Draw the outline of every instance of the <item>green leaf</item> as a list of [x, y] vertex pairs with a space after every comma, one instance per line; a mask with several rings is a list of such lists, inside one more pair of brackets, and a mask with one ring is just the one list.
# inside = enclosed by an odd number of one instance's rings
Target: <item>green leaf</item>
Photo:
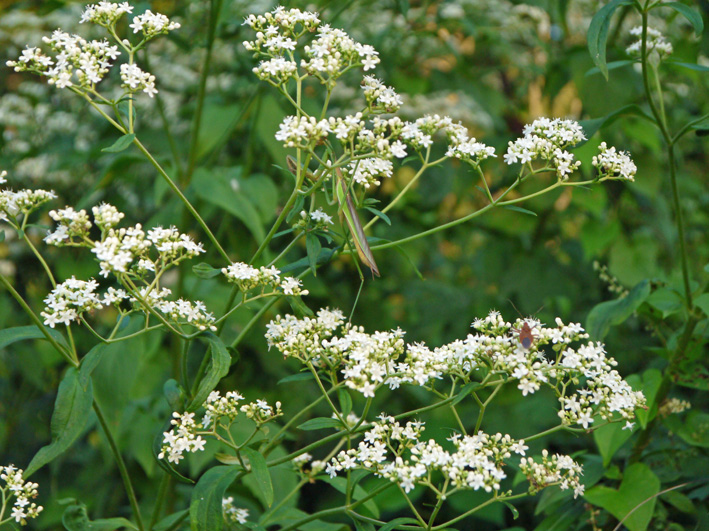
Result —
[[643, 280], [634, 287], [626, 297], [612, 301], [608, 301], [598, 304], [590, 311], [586, 321], [586, 329], [592, 339], [599, 341], [603, 339], [610, 329], [610, 327], [620, 324], [627, 320], [648, 297], [650, 293], [650, 285], [648, 280]]
[[300, 296], [288, 296], [287, 299], [289, 304], [297, 317], [302, 318], [306, 316], [313, 317], [314, 315], [313, 311], [305, 304]]
[[192, 531], [221, 531], [224, 523], [222, 501], [225, 491], [234, 481], [241, 471], [240, 467], [226, 466], [217, 466], [208, 470], [199, 480], [192, 491], [190, 507], [190, 527]]
[[647, 304], [661, 312], [663, 319], [671, 315], [680, 311], [684, 308], [684, 301], [682, 296], [675, 290], [671, 288], [661, 288], [650, 294], [646, 301]]
[[[601, 128], [612, 123], [620, 117], [627, 115], [631, 115], [639, 117], [655, 123], [655, 119], [643, 109], [637, 105], [632, 104], [621, 107], [605, 116], [593, 119], [583, 120], [580, 123], [588, 140]], [[576, 145], [580, 147], [586, 142], [581, 143]]]
[[181, 385], [174, 379], [168, 379], [163, 386], [163, 393], [172, 411], [181, 411], [184, 407], [184, 400], [185, 394]]
[[102, 152], [115, 153], [121, 152], [128, 148], [133, 142], [136, 136], [135, 134], [131, 133], [120, 137], [110, 146], [101, 150]]
[[[280, 268], [281, 273], [285, 273], [298, 270], [298, 269], [305, 268], [309, 267], [308, 257], [306, 257], [286, 265]], [[317, 258], [317, 263], [320, 264], [327, 263], [332, 257], [334, 253], [334, 249], [326, 248], [322, 248]]]
[[241, 189], [240, 168], [232, 168], [220, 171], [210, 171], [199, 167], [194, 174], [191, 187], [198, 197], [207, 202], [217, 206], [241, 220], [257, 241], [262, 241], [265, 237], [265, 231], [260, 213], [253, 203], [250, 196]]
[[503, 504], [512, 512], [513, 516], [513, 520], [516, 520], [519, 516], [519, 512], [516, 508], [515, 506], [508, 502], [504, 501], [503, 500]]
[[341, 388], [338, 391], [338, 397], [342, 413], [346, 417], [352, 410], [352, 405], [353, 405], [351, 396], [348, 390], [349, 389]]
[[242, 469], [241, 462], [237, 456], [236, 456], [219, 452], [214, 455], [216, 460], [223, 464], [228, 465], [240, 466]]
[[241, 450], [241, 453], [248, 459], [250, 470], [252, 474], [259, 492], [267, 507], [269, 507], [273, 504], [274, 494], [272, 482], [266, 461], [263, 455], [259, 452], [247, 447]]
[[208, 279], [213, 278], [221, 274], [221, 269], [215, 268], [209, 264], [205, 263], [201, 263], [192, 267], [192, 271], [196, 274], [195, 275], [201, 278]]
[[695, 34], [699, 37], [701, 36], [704, 28], [703, 20], [701, 14], [688, 6], [680, 2], [671, 2], [662, 4], [663, 7], [670, 7], [687, 18], [692, 25], [695, 31]]
[[317, 259], [320, 253], [322, 246], [318, 237], [312, 233], [308, 232], [306, 235], [306, 247], [307, 255], [309, 266], [314, 276], [316, 276], [317, 266]]
[[370, 522], [362, 521], [354, 517], [355, 516], [350, 515], [355, 526], [355, 531], [376, 531], [376, 528]]
[[537, 215], [536, 213], [532, 211], [518, 206], [512, 205], [503, 205], [502, 208], [534, 216], [536, 217]]
[[197, 141], [196, 157], [198, 161], [217, 147], [224, 143], [229, 137], [238, 123], [242, 115], [242, 105], [215, 105], [204, 106]]
[[695, 298], [693, 302], [695, 306], [701, 309], [704, 313], [704, 314], [709, 316], [709, 293], [705, 293]]
[[696, 410], [692, 410], [684, 419], [679, 415], [669, 415], [664, 421], [665, 425], [688, 444], [692, 446], [704, 448], [709, 448], [709, 413]]
[[283, 378], [277, 382], [277, 385], [281, 385], [281, 384], [294, 382], [311, 380], [315, 378], [311, 372], [302, 372], [300, 373], [294, 374]]
[[90, 379], [88, 380], [86, 388], [82, 387], [79, 377], [79, 373], [76, 368], [70, 367], [67, 371], [59, 386], [51, 421], [51, 428], [52, 442], [40, 449], [26, 468], [25, 477], [29, 477], [40, 468], [53, 460], [69, 448], [78, 437], [82, 434], [92, 408], [93, 400], [93, 391]]
[[365, 206], [364, 208], [383, 220], [387, 225], [391, 226], [392, 224], [390, 218], [383, 212], [379, 210], [369, 206]]
[[[31, 339], [42, 339], [46, 340], [46, 337], [40, 328], [35, 325], [15, 327], [0, 330], [0, 349], [4, 348], [13, 343], [24, 340]], [[45, 328], [59, 345], [69, 350], [69, 346], [61, 333], [56, 330], [49, 328]]]
[[625, 0], [613, 0], [597, 12], [590, 24], [587, 36], [587, 41], [589, 52], [594, 63], [599, 69], [607, 81], [608, 79], [608, 68], [606, 62], [606, 43], [611, 19], [613, 14], [618, 7], [624, 5], [631, 5], [633, 1]]
[[709, 72], [709, 66], [696, 64], [697, 63], [689, 63], [673, 61], [667, 61], [667, 65], [674, 65], [696, 71], [703, 72]]
[[604, 486], [596, 486], [584, 493], [584, 498], [592, 504], [604, 508], [619, 520], [630, 531], [644, 531], [648, 528], [656, 502], [656, 497], [660, 490], [660, 482], [656, 475], [645, 465], [641, 463], [636, 463], [626, 468], [624, 473], [622, 482], [619, 489], [615, 489]]
[[153, 528], [153, 531], [165, 531], [171, 528], [173, 525], [189, 516], [189, 509], [184, 509], [168, 516], [159, 521]]
[[121, 529], [128, 529], [137, 530], [138, 528], [128, 520], [120, 517], [90, 521], [84, 504], [72, 504], [65, 509], [62, 518], [62, 523], [67, 531], [113, 531]]
[[343, 427], [341, 422], [338, 419], [326, 417], [320, 417], [306, 421], [298, 426], [298, 429], [305, 431], [309, 431], [332, 428], [339, 429]]
[[470, 382], [461, 388], [461, 389], [453, 400], [450, 405], [452, 406], [457, 404], [464, 399], [469, 396], [471, 392], [481, 386], [481, 382]]
[[615, 422], [601, 427], [593, 431], [593, 437], [596, 444], [603, 459], [603, 463], [606, 468], [609, 465], [613, 456], [625, 443], [632, 435], [633, 430], [623, 430], [624, 423]]
[[640, 409], [636, 410], [636, 417], [644, 430], [648, 423], [654, 418], [657, 412], [658, 406], [655, 400], [657, 394], [660, 388], [662, 381], [662, 373], [657, 369], [649, 369], [642, 374], [642, 382], [636, 387], [634, 380], [638, 375], [630, 375], [627, 379], [635, 391], [641, 389], [646, 398], [648, 409]]
[[[92, 374], [94, 370], [98, 365], [104, 353], [111, 348], [112, 344], [100, 343], [95, 346], [81, 359], [79, 373], [81, 387], [86, 390]], [[113, 347], [116, 348], [114, 343]]]
[[210, 362], [205, 374], [201, 380], [193, 397], [187, 408], [190, 412], [196, 411], [204, 402], [209, 394], [214, 390], [221, 379], [228, 374], [231, 363], [231, 357], [224, 344], [220, 338], [210, 332], [206, 332], [197, 337], [208, 340], [209, 348]]
[[[610, 71], [616, 69], [638, 62], [639, 61], [633, 60], [620, 60], [618, 61], [614, 61], [607, 64], [607, 70]], [[585, 76], [589, 76], [597, 74], [601, 72], [600, 68], [594, 67], [585, 72]]]

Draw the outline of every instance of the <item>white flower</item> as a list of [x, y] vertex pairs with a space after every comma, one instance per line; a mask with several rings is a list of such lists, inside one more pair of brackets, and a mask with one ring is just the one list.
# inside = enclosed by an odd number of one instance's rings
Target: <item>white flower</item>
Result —
[[600, 176], [615, 179], [623, 179], [633, 181], [636, 174], [637, 168], [627, 152], [616, 151], [615, 147], [608, 148], [606, 143], [602, 142], [599, 146], [600, 153], [592, 158], [592, 165], [597, 168]]
[[147, 72], [142, 71], [136, 64], [122, 64], [120, 68], [120, 74], [122, 82], [122, 87], [127, 89], [131, 92], [137, 92], [142, 90], [152, 98], [158, 91], [155, 87], [155, 76]]
[[130, 27], [134, 33], [142, 32], [148, 39], [164, 33], [180, 28], [180, 24], [176, 22], [171, 21], [164, 15], [147, 10], [141, 15], [134, 17]]

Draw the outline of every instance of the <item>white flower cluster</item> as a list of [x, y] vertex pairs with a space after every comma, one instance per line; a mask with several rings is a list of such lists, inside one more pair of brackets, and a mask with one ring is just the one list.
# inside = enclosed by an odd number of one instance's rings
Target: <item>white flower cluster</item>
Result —
[[[140, 223], [132, 227], [116, 229], [115, 227], [125, 216], [110, 204], [103, 203], [92, 209], [95, 224], [101, 229], [101, 241], [92, 241], [90, 237], [91, 223], [85, 210], [75, 211], [72, 207], [49, 212], [50, 217], [58, 223], [57, 229], [49, 232], [45, 238], [46, 243], [59, 246], [69, 245], [90, 247], [100, 264], [102, 276], [108, 277], [109, 273], [128, 273], [132, 266], [139, 275], [157, 272], [174, 266], [186, 259], [192, 258], [205, 251], [201, 243], [196, 243], [188, 236], [179, 232], [175, 227], [163, 228], [158, 226], [149, 230], [146, 235]], [[157, 258], [150, 258], [150, 248], [157, 250]]]
[[328, 225], [333, 225], [333, 218], [323, 211], [321, 207], [309, 213], [301, 212], [301, 217], [309, 217], [313, 221], [314, 221], [317, 227], [324, 228]]
[[374, 69], [379, 62], [378, 53], [372, 46], [359, 43], [353, 40], [345, 31], [322, 24], [319, 29], [317, 38], [304, 47], [304, 53], [308, 60], [302, 60], [301, 65], [308, 73], [317, 77], [324, 83], [337, 78], [345, 71], [355, 66], [361, 65], [364, 71]]
[[[265, 400], [256, 400], [255, 402], [239, 406], [244, 397], [238, 392], [227, 392], [224, 397], [217, 391], [212, 391], [202, 406], [206, 411], [201, 422], [195, 421], [195, 413], [183, 413], [173, 412], [171, 423], [174, 427], [168, 432], [164, 432], [163, 444], [158, 459], [166, 458], [173, 463], [177, 463], [184, 458], [184, 453], [204, 450], [206, 440], [201, 436], [216, 435], [218, 429], [228, 430], [231, 424], [241, 412], [258, 424], [264, 424], [282, 415], [281, 402], [276, 402], [275, 407], [270, 406]], [[223, 418], [226, 422], [222, 423]]]
[[637, 168], [627, 152], [617, 151], [615, 147], [608, 148], [606, 143], [602, 142], [599, 146], [600, 153], [592, 158], [592, 165], [597, 168], [600, 176], [615, 179], [620, 179], [633, 181], [637, 171]]
[[152, 98], [158, 91], [155, 87], [155, 76], [142, 70], [135, 64], [122, 64], [120, 68], [120, 75], [122, 82], [122, 88], [126, 89], [130, 92], [137, 92], [142, 91]]
[[223, 514], [226, 522], [230, 523], [247, 524], [249, 513], [248, 509], [235, 507], [233, 498], [232, 496], [223, 498], [222, 505]]
[[308, 295], [308, 290], [302, 289], [302, 281], [293, 277], [285, 277], [281, 278], [279, 270], [273, 266], [256, 268], [248, 264], [241, 262], [236, 262], [221, 270], [223, 274], [227, 277], [228, 281], [237, 285], [241, 291], [245, 292], [259, 286], [263, 289], [270, 287], [274, 289], [280, 288], [285, 295], [300, 296]]
[[417, 485], [431, 485], [432, 475], [438, 471], [456, 488], [477, 490], [482, 489], [488, 492], [500, 490], [500, 483], [506, 476], [503, 468], [506, 459], [510, 458], [513, 452], [523, 456], [528, 448], [523, 440], [515, 441], [508, 435], [488, 435], [481, 431], [474, 435], [461, 437], [457, 434], [448, 440], [455, 446], [455, 451], [448, 451], [433, 439], [424, 440], [420, 437], [424, 429], [424, 422], [408, 422], [403, 426], [393, 417], [381, 414], [356, 448], [342, 451], [328, 463], [326, 471], [333, 478], [340, 471], [362, 468], [398, 484], [408, 493]]
[[[664, 36], [661, 32], [653, 28], [647, 27], [647, 54], [656, 51], [661, 59], [673, 54], [673, 46]], [[626, 53], [632, 56], [639, 57], [642, 52], [642, 26], [638, 26], [631, 29], [628, 33], [638, 39], [626, 48]]]
[[[50, 37], [43, 37], [43, 41], [55, 52], [54, 58], [46, 55], [37, 47], [27, 47], [18, 59], [6, 63], [18, 72], [29, 71], [48, 78], [48, 82], [59, 88], [73, 87], [83, 90], [93, 91], [97, 85], [107, 74], [120, 53], [117, 45], [111, 45], [105, 40], [96, 40], [88, 41], [77, 35], [73, 35], [56, 29]], [[133, 8], [128, 2], [116, 3], [103, 1], [87, 6], [82, 15], [80, 22], [92, 22], [109, 29], [113, 33], [117, 20], [127, 13], [132, 13]], [[180, 27], [180, 23], [172, 22], [164, 15], [148, 11], [135, 17], [130, 25], [134, 33], [142, 33], [143, 39], [140, 44], [157, 36]], [[157, 91], [155, 87], [155, 76], [143, 71], [136, 64], [122, 64], [120, 70], [121, 86], [130, 93], [142, 91], [153, 97]], [[130, 43], [126, 39], [119, 44], [129, 50]]]
[[142, 33], [145, 39], [150, 39], [181, 27], [179, 23], [171, 21], [165, 15], [147, 10], [142, 15], [135, 16], [130, 26], [134, 33]]
[[43, 41], [57, 54], [53, 59], [43, 54], [39, 48], [27, 48], [17, 61], [8, 61], [7, 65], [19, 72], [24, 71], [30, 71], [48, 77], [48, 82], [59, 88], [74, 87], [77, 81], [81, 88], [92, 90], [107, 74], [114, 60], [120, 55], [117, 46], [111, 45], [105, 40], [100, 41], [96, 40], [88, 41], [77, 35], [71, 35], [60, 30], [55, 30], [50, 37], [43, 37]]
[[206, 411], [202, 421], [202, 426], [207, 429], [223, 417], [227, 417], [229, 421], [233, 421], [239, 414], [239, 402], [245, 399], [240, 393], [233, 391], [227, 392], [224, 397], [217, 391], [212, 391], [203, 405]]
[[529, 490], [530, 494], [535, 494], [546, 487], [558, 484], [561, 490], [573, 489], [575, 498], [584, 493], [584, 485], [580, 483], [582, 472], [582, 467], [569, 456], [556, 454], [550, 457], [547, 450], [542, 450], [542, 462], [537, 464], [532, 457], [526, 458], [522, 458], [520, 464], [520, 469], [527, 478], [530, 484]]
[[390, 178], [393, 174], [393, 165], [391, 161], [381, 158], [372, 157], [354, 161], [349, 164], [348, 172], [353, 180], [367, 188], [373, 185], [379, 185], [381, 177]]
[[[29, 500], [36, 498], [38, 494], [38, 484], [30, 482], [26, 482], [23, 478], [23, 470], [10, 465], [8, 466], [0, 467], [0, 480], [5, 481], [5, 487], [0, 487], [3, 502], [1, 508], [4, 512], [5, 507], [10, 495], [14, 496], [15, 500], [11, 514], [9, 519], [13, 519], [22, 526], [27, 525], [27, 518], [36, 518], [44, 508]], [[0, 521], [8, 521], [3, 519], [4, 514], [0, 511]]]
[[[35, 190], [25, 189], [16, 192], [9, 189], [0, 190], [0, 221], [8, 221], [15, 218], [19, 215], [28, 215], [45, 203], [57, 197], [54, 192], [40, 189]], [[3, 171], [0, 175], [0, 184], [4, 184], [7, 172]]]
[[573, 146], [586, 139], [583, 130], [578, 122], [571, 120], [540, 118], [525, 126], [523, 137], [513, 142], [509, 142], [507, 153], [504, 156], [505, 162], [510, 165], [515, 163], [528, 164], [535, 160], [540, 160], [548, 161], [555, 170], [560, 179], [565, 179], [580, 166], [580, 162], [574, 160], [574, 155], [565, 150], [568, 146]]
[[259, 425], [266, 423], [282, 415], [281, 402], [277, 401], [275, 404], [275, 408], [271, 406], [264, 400], [259, 399], [254, 402], [241, 406], [240, 411], [244, 413], [246, 417], [252, 420]]
[[[162, 313], [166, 318], [176, 323], [186, 323], [195, 327], [201, 331], [209, 330], [214, 332], [218, 329], [215, 324], [216, 320], [213, 314], [207, 311], [206, 305], [201, 301], [191, 301], [181, 298], [174, 301], [164, 299], [172, 293], [168, 288], [163, 288], [159, 292], [153, 291], [148, 292], [146, 288], [141, 288], [140, 293], [142, 299]], [[139, 302], [135, 297], [130, 299], [135, 305]], [[147, 307], [142, 310], [147, 312]]]
[[323, 142], [330, 131], [329, 121], [324, 119], [319, 121], [316, 118], [307, 116], [287, 116], [280, 125], [279, 130], [275, 136], [276, 140], [283, 142], [285, 147], [297, 147], [304, 148], [313, 147]]
[[169, 462], [177, 464], [184, 458], [184, 452], [195, 452], [203, 450], [207, 441], [197, 433], [202, 426], [194, 421], [195, 413], [188, 413], [180, 414], [174, 411], [171, 423], [174, 427], [168, 432], [164, 432], [163, 445], [158, 456], [159, 459], [167, 458]]
[[403, 103], [402, 98], [395, 92], [393, 88], [385, 85], [376, 77], [369, 75], [365, 75], [361, 84], [365, 97], [366, 102], [369, 109], [375, 112], [393, 113], [399, 110]]
[[73, 277], [56, 286], [44, 300], [45, 310], [39, 314], [44, 318], [44, 324], [53, 328], [58, 324], [70, 325], [72, 321], [78, 321], [85, 312], [102, 308], [105, 302], [95, 293], [99, 284], [94, 280], [85, 281], [79, 280]]
[[259, 65], [252, 70], [260, 80], [267, 81], [277, 86], [285, 82], [297, 74], [297, 63], [280, 56], [265, 61], [261, 61]]
[[127, 13], [132, 13], [133, 7], [126, 2], [118, 3], [109, 2], [105, 1], [101, 1], [96, 4], [87, 5], [82, 15], [80, 23], [91, 22], [108, 28], [113, 26], [120, 17]]
[[[315, 318], [298, 319], [291, 315], [279, 316], [267, 326], [266, 336], [269, 346], [276, 346], [285, 356], [318, 366], [343, 367], [342, 372], [348, 386], [361, 392], [366, 396], [373, 396], [377, 388], [385, 384], [394, 389], [404, 384], [432, 387], [437, 380], [447, 377], [466, 382], [475, 374], [492, 373], [510, 381], [515, 381], [524, 396], [535, 393], [543, 385], [569, 392], [582, 376], [586, 386], [569, 395], [559, 394], [563, 424], [588, 427], [596, 414], [606, 419], [617, 415], [626, 420], [633, 419], [635, 409], [644, 406], [645, 399], [641, 392], [635, 392], [612, 367], [617, 364], [613, 358], [607, 357], [602, 344], [590, 342], [577, 348], [571, 348], [572, 343], [589, 337], [578, 323], [566, 325], [557, 317], [555, 327], [547, 328], [534, 319], [519, 319], [513, 324], [505, 321], [498, 312], [491, 312], [485, 319], [476, 319], [473, 324], [477, 333], [443, 346], [432, 349], [421, 343], [407, 345], [404, 350], [403, 332], [399, 330], [366, 334], [361, 328], [346, 326], [341, 336], [336, 336], [336, 331], [344, 322], [344, 315], [337, 310], [321, 309]], [[522, 329], [527, 329], [532, 341], [525, 346], [519, 337]], [[551, 345], [556, 359], [547, 359], [544, 350], [545, 345]]]

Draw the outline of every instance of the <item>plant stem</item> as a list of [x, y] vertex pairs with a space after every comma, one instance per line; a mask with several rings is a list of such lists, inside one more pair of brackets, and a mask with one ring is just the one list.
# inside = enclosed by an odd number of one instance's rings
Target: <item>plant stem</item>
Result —
[[136, 496], [126, 467], [117, 445], [101, 409], [94, 397], [93, 406], [94, 411], [106, 437], [117, 464], [133, 512], [135, 517], [139, 531], [145, 531], [145, 530]]
[[157, 497], [150, 521], [148, 528], [149, 531], [153, 529], [160, 515], [167, 491], [168, 491], [171, 479], [168, 473], [163, 473], [158, 489]]

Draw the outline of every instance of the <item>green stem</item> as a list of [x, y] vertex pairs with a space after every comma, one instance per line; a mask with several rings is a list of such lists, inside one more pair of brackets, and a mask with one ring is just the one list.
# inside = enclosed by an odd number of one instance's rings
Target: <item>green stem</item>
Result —
[[108, 424], [96, 399], [94, 399], [93, 406], [94, 411], [106, 437], [117, 464], [136, 521], [139, 531], [145, 531], [145, 530], [136, 496], [125, 464]]
[[163, 473], [158, 489], [157, 497], [152, 514], [148, 528], [149, 531], [151, 531], [154, 527], [157, 522], [160, 515], [165, 498], [166, 493], [169, 489], [171, 478], [168, 473]]
[[20, 305], [34, 323], [39, 329], [47, 340], [72, 366], [77, 367], [79, 366], [79, 362], [76, 356], [60, 345], [49, 332], [43, 322], [36, 315], [18, 292], [14, 288], [4, 275], [0, 273], [0, 281]]
[[447, 529], [452, 525], [464, 519], [490, 504], [500, 501], [508, 501], [528, 496], [528, 493], [522, 493], [517, 495], [498, 497], [496, 493], [495, 496], [464, 513], [440, 525], [433, 527], [431, 531], [437, 531]]
[[280, 298], [274, 298], [266, 303], [252, 318], [242, 330], [239, 334], [230, 345], [231, 348], [236, 348], [250, 330], [261, 318]]

